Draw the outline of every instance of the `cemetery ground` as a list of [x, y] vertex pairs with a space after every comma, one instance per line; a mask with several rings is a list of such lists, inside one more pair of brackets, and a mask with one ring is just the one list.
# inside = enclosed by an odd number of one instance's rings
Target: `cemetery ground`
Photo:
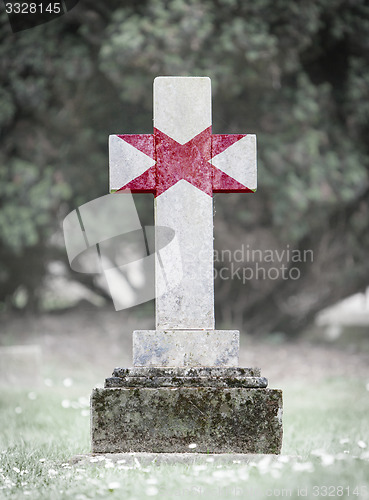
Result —
[[[131, 332], [137, 328], [150, 328], [150, 322], [143, 317], [139, 320], [126, 312], [116, 313], [109, 309], [80, 308], [61, 314], [47, 314], [37, 318], [22, 316], [4, 316], [1, 323], [1, 345], [19, 344], [38, 344], [42, 351], [41, 380], [38, 386], [30, 379], [28, 387], [2, 386], [0, 390], [0, 498], [65, 499], [137, 499], [153, 497], [162, 499], [265, 498], [272, 497], [307, 498], [322, 497], [369, 498], [369, 339], [355, 332], [338, 342], [327, 343], [312, 335], [289, 341], [278, 335], [258, 339], [242, 336], [240, 366], [260, 366], [263, 374], [269, 379], [269, 387], [284, 389], [284, 438], [281, 456], [250, 457], [247, 463], [234, 456], [225, 461], [214, 455], [196, 455], [195, 445], [188, 450], [191, 455], [185, 464], [160, 463], [135, 456], [113, 460], [107, 456], [89, 456], [89, 396], [94, 385], [103, 383], [115, 366], [131, 366]], [[78, 455], [86, 455], [82, 461], [70, 460]], [[22, 367], [14, 366], [15, 373]]]

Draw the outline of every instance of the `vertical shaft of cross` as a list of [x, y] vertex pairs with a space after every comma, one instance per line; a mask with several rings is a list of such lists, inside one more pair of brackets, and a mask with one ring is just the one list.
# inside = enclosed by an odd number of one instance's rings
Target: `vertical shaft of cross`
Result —
[[[182, 179], [165, 189], [155, 199], [155, 225], [173, 228], [178, 241], [182, 262], [183, 277], [179, 285], [161, 294], [167, 283], [176, 282], [178, 269], [175, 262], [170, 266], [165, 266], [165, 274], [156, 272], [156, 330], [175, 329], [183, 330], [214, 329], [213, 241], [213, 198], [203, 190]], [[211, 84], [209, 78], [184, 78], [160, 77], [154, 81], [154, 127], [157, 167], [157, 185], [166, 182], [172, 168], [200, 169], [206, 159], [211, 157]], [[189, 144], [183, 166], [163, 144], [162, 133], [180, 144]], [[203, 132], [201, 139], [201, 150], [191, 140]], [[155, 248], [159, 249], [165, 246], [160, 240], [161, 236], [157, 232]], [[212, 189], [212, 179], [206, 174], [202, 181]], [[159, 250], [156, 262], [157, 270], [161, 263]]]

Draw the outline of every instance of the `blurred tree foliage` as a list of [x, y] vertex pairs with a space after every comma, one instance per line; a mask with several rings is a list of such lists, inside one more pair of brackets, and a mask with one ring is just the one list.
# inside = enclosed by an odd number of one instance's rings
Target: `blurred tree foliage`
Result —
[[[96, 2], [84, 0], [59, 20], [12, 35], [4, 13], [1, 18], [0, 73], [0, 129], [1, 133], [0, 172], [0, 301], [8, 302], [21, 284], [29, 293], [28, 307], [37, 308], [39, 291], [50, 261], [65, 259], [63, 249], [54, 242], [60, 222], [68, 211], [85, 202], [107, 193], [107, 137], [109, 133], [151, 133], [153, 78], [158, 75], [206, 75], [212, 77], [214, 133], [252, 132], [258, 135], [259, 190], [256, 195], [216, 195], [215, 248], [284, 249], [314, 250], [314, 262], [286, 262], [286, 266], [299, 267], [301, 279], [216, 280], [217, 324], [243, 326], [249, 331], [283, 331], [291, 334], [305, 326], [319, 309], [365, 287], [369, 281], [368, 249], [369, 245], [369, 141], [369, 8], [365, 0], [307, 0], [299, 3], [288, 0], [141, 0]], [[151, 210], [151, 201], [144, 196], [140, 202], [148, 214]], [[218, 270], [230, 262], [216, 262]]]

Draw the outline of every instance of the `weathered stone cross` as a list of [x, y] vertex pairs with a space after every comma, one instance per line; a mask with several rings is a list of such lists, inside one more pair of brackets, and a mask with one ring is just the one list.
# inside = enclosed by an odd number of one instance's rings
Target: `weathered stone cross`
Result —
[[[215, 331], [213, 297], [213, 192], [247, 192], [256, 190], [256, 158], [255, 135], [211, 135], [211, 91], [209, 78], [159, 77], [154, 81], [154, 135], [113, 135], [110, 140], [111, 192], [128, 189], [134, 192], [152, 192], [155, 197], [156, 253], [156, 331], [135, 331], [133, 335], [133, 368], [115, 368], [113, 376], [106, 379], [104, 388], [94, 388], [91, 398], [91, 424], [92, 452], [97, 453], [187, 453], [192, 450], [201, 453], [279, 453], [282, 445], [282, 391], [267, 388], [268, 383], [257, 368], [243, 368], [238, 366], [239, 331]], [[183, 277], [178, 270], [177, 247], [182, 261]], [[174, 237], [167, 245], [163, 234], [174, 232]], [[160, 231], [163, 226], [172, 229]]]
[[[238, 365], [238, 332], [215, 331], [214, 308], [213, 260], [213, 192], [254, 192], [256, 188], [256, 135], [211, 135], [211, 83], [209, 78], [197, 77], [157, 77], [154, 82], [154, 133], [149, 135], [110, 135], [110, 193], [130, 188], [133, 193], [153, 193], [155, 197], [155, 226], [165, 226], [174, 230], [178, 241], [182, 260], [183, 277], [178, 285], [165, 291], [162, 295], [157, 292], [165, 287], [161, 280], [178, 282], [178, 267], [174, 261], [165, 270], [165, 275], [156, 272], [156, 331], [142, 331], [134, 333], [134, 365], [139, 366], [172, 366], [195, 365], [212, 366], [216, 365], [233, 366]], [[157, 248], [161, 248], [158, 235], [156, 243]]]

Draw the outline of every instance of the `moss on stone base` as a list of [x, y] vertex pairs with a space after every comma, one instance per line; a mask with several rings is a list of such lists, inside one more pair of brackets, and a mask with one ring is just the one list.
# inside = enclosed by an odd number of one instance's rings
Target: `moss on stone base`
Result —
[[197, 443], [194, 451], [202, 453], [279, 453], [282, 445], [282, 391], [269, 389], [190, 387], [170, 388], [112, 388], [94, 389], [91, 398], [91, 418], [92, 451], [96, 453], [137, 452], [155, 452], [180, 453], [189, 452], [188, 444]]

